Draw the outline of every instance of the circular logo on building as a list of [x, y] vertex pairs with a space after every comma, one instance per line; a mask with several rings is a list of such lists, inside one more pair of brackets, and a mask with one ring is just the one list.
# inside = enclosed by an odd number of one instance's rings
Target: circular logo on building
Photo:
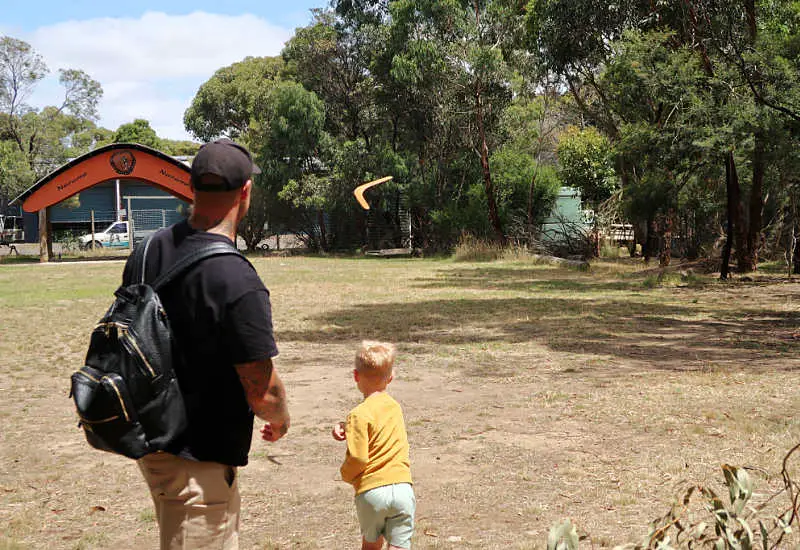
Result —
[[124, 150], [122, 151], [118, 151], [113, 154], [110, 159], [110, 163], [112, 167], [118, 174], [125, 175], [131, 174], [134, 168], [136, 161], [135, 157], [131, 151]]

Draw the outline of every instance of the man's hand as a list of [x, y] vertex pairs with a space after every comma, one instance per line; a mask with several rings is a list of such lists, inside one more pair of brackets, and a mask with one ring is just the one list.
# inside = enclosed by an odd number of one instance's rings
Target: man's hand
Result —
[[261, 429], [261, 436], [264, 441], [275, 442], [287, 433], [289, 427], [288, 422], [279, 425], [268, 422], [267, 421]]
[[345, 425], [342, 421], [333, 426], [332, 435], [334, 439], [338, 441], [342, 441], [346, 439]]

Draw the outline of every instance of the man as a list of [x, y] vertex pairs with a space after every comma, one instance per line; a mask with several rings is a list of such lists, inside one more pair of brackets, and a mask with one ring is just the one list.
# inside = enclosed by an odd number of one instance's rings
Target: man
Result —
[[[266, 422], [261, 438], [274, 442], [288, 431], [289, 419], [283, 385], [270, 360], [278, 353], [273, 336], [269, 293], [252, 267], [238, 255], [224, 255], [204, 259], [158, 292], [172, 329], [179, 356], [176, 373], [187, 408], [188, 429], [172, 449], [143, 457], [138, 463], [153, 496], [159, 528], [161, 549], [238, 549], [239, 497], [236, 468], [247, 464], [255, 415]], [[187, 254], [215, 242], [235, 243], [236, 227], [249, 208], [253, 173], [261, 173], [245, 148], [229, 140], [219, 140], [202, 146], [192, 164], [191, 180], [194, 202], [191, 217], [153, 235], [145, 259], [146, 282], [153, 282], [157, 276]], [[122, 279], [126, 285], [139, 280], [129, 260]]]

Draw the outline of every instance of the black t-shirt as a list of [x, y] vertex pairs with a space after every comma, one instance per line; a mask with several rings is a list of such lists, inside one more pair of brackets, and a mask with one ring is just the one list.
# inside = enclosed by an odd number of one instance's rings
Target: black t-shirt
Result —
[[[176, 374], [186, 403], [189, 427], [186, 433], [169, 452], [191, 459], [240, 466], [247, 464], [254, 419], [234, 365], [272, 358], [279, 354], [273, 336], [269, 293], [253, 268], [243, 258], [233, 255], [222, 255], [202, 260], [158, 292], [169, 320], [180, 359], [176, 364]], [[180, 258], [213, 242], [231, 242], [224, 236], [192, 229], [186, 220], [157, 233], [152, 237], [145, 264], [146, 283], [151, 283]], [[141, 274], [133, 274], [132, 259], [126, 264], [123, 276], [123, 285], [139, 282]]]

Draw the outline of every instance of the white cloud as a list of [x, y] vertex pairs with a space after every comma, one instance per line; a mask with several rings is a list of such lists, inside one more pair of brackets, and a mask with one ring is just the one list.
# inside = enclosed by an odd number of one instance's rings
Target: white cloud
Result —
[[229, 16], [198, 12], [186, 15], [171, 15], [149, 11], [137, 19], [123, 18], [102, 18], [80, 21], [67, 21], [40, 28], [26, 36], [18, 36], [30, 43], [52, 70], [52, 75], [40, 86], [31, 102], [38, 106], [58, 102], [59, 90], [54, 84], [59, 68], [80, 68], [100, 82], [105, 91], [99, 107], [100, 124], [111, 129], [137, 118], [147, 118], [160, 136], [175, 139], [188, 139], [182, 124], [183, 114], [199, 86], [211, 77], [216, 70], [249, 56], [276, 56], [293, 33], [252, 15]]

